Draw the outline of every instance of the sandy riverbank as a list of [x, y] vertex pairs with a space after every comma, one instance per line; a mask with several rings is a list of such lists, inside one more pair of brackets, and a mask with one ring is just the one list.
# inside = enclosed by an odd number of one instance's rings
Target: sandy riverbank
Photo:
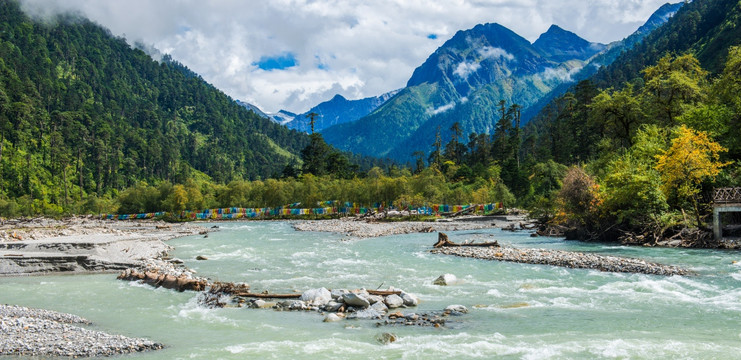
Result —
[[129, 221], [99, 220], [86, 217], [78, 217], [61, 220], [46, 219], [42, 218], [26, 220], [5, 220], [0, 225], [0, 276], [58, 273], [79, 273], [109, 271], [117, 271], [140, 264], [144, 260], [156, 258], [165, 254], [172, 248], [165, 241], [182, 236], [197, 234], [207, 229], [193, 224], [171, 224], [159, 221]]

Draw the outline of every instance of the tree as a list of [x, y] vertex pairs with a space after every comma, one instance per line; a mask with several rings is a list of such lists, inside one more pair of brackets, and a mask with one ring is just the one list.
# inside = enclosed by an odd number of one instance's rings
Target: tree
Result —
[[623, 147], [630, 147], [632, 144], [632, 138], [636, 129], [642, 120], [643, 116], [640, 105], [639, 99], [634, 93], [632, 84], [628, 84], [622, 90], [616, 91], [609, 89], [603, 91], [595, 97], [590, 107], [592, 110], [591, 115], [595, 122], [603, 122], [603, 128], [607, 134], [616, 138], [620, 141]]
[[656, 168], [661, 175], [663, 192], [668, 196], [675, 194], [681, 199], [689, 199], [693, 206], [698, 226], [702, 225], [698, 204], [697, 195], [700, 191], [700, 184], [707, 179], [712, 179], [719, 174], [722, 167], [728, 164], [720, 161], [720, 153], [727, 150], [712, 140], [706, 133], [694, 130], [682, 125], [675, 132], [675, 136], [669, 149], [656, 157], [657, 161]]
[[704, 90], [707, 74], [701, 67], [698, 60], [692, 54], [686, 54], [675, 58], [668, 54], [659, 60], [656, 65], [650, 66], [643, 70], [645, 85], [644, 91], [648, 108], [647, 112], [651, 114], [662, 124], [666, 126], [673, 126], [677, 117], [687, 109], [687, 105], [693, 105], [703, 100], [706, 95]]

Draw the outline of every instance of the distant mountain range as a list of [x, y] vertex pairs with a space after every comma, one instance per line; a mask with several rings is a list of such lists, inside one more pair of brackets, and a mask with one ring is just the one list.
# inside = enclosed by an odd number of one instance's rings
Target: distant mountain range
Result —
[[296, 114], [285, 110], [281, 110], [276, 113], [266, 113], [262, 111], [254, 105], [237, 100], [237, 103], [253, 111], [258, 115], [272, 120], [288, 127], [294, 129], [304, 132], [310, 132], [310, 122], [308, 114], [313, 113], [318, 114], [315, 123], [315, 131], [319, 132], [331, 126], [354, 121], [359, 119], [369, 114], [396, 94], [398, 90], [377, 96], [354, 100], [349, 100], [341, 95], [337, 94], [330, 100], [321, 103], [313, 107], [307, 112], [300, 114]]
[[[450, 137], [449, 130], [453, 123], [458, 122], [463, 132], [492, 133], [498, 114], [498, 103], [504, 99], [508, 105], [516, 103], [523, 108], [523, 115], [531, 114], [527, 111], [562, 86], [590, 76], [600, 67], [608, 64], [648, 33], [665, 22], [682, 4], [664, 5], [634, 34], [622, 41], [606, 45], [587, 41], [573, 33], [553, 25], [532, 44], [520, 36], [499, 24], [480, 24], [471, 29], [458, 32], [433, 53], [421, 66], [415, 69], [406, 86], [378, 108], [354, 121], [343, 122], [321, 130], [327, 142], [343, 150], [375, 156], [386, 156], [399, 160], [409, 160], [414, 151], [428, 152], [439, 128], [445, 141]], [[523, 116], [524, 123], [529, 117]]]

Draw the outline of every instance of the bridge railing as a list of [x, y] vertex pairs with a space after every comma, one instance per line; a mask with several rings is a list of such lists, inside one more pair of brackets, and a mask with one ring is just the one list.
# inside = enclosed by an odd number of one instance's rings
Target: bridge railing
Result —
[[741, 203], [741, 187], [729, 187], [727, 188], [718, 188], [714, 189], [713, 196], [713, 202], [717, 204], [736, 203]]

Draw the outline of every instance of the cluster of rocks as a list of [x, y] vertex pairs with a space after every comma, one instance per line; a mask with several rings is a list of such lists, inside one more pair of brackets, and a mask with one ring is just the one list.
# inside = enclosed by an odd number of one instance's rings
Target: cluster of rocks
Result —
[[294, 229], [301, 231], [330, 232], [343, 233], [349, 236], [359, 238], [366, 238], [413, 233], [427, 233], [439, 231], [474, 230], [493, 227], [490, 222], [482, 221], [478, 222], [474, 221], [426, 222], [369, 222], [363, 219], [349, 217], [340, 219], [309, 221], [298, 221], [293, 224]]
[[676, 275], [686, 275], [690, 272], [680, 267], [648, 262], [640, 259], [576, 252], [572, 252], [557, 250], [500, 247], [483, 248], [459, 247], [445, 247], [430, 250], [434, 253], [489, 260], [495, 260], [521, 263], [549, 265], [571, 268], [592, 269], [607, 272], [636, 273], [667, 276]]
[[258, 299], [250, 301], [249, 306], [253, 308], [264, 308], [269, 307], [279, 311], [301, 310], [306, 311], [318, 311], [327, 314], [324, 321], [329, 322], [338, 321], [344, 318], [351, 319], [383, 319], [391, 309], [411, 307], [417, 306], [419, 300], [413, 295], [400, 290], [369, 291], [364, 289], [355, 290], [318, 288], [305, 291], [298, 299], [285, 300], [275, 303], [268, 303], [264, 300]]
[[7, 305], [0, 305], [0, 355], [15, 355], [41, 357], [61, 356], [70, 357], [92, 357], [105, 356], [161, 349], [163, 345], [144, 339], [131, 338], [119, 335], [112, 335], [79, 327], [77, 324], [90, 324], [90, 322], [78, 316], [45, 310]]
[[165, 240], [178, 236], [193, 234], [204, 229], [195, 225], [186, 223], [176, 224], [167, 223], [163, 221], [147, 220], [120, 221], [116, 220], [103, 220], [91, 216], [81, 216], [62, 219], [38, 218], [25, 218], [0, 220], [0, 242], [6, 242], [30, 240], [37, 240], [62, 237], [92, 235], [105, 235], [110, 236], [139, 234], [140, 235], [165, 234]]

